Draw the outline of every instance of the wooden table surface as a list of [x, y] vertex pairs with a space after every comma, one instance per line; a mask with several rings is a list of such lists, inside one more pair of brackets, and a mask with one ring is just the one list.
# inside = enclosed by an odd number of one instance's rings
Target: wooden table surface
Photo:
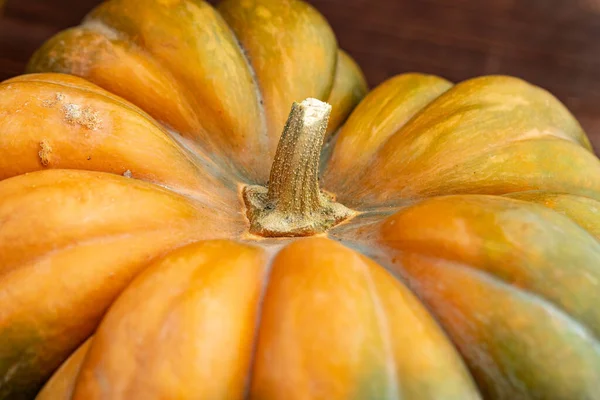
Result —
[[[600, 0], [308, 0], [328, 18], [338, 36], [341, 46], [354, 56], [362, 66], [372, 86], [397, 73], [415, 71], [438, 74], [454, 81], [485, 74], [507, 74], [521, 77], [553, 92], [578, 118], [590, 136], [596, 149], [600, 151]], [[100, 0], [7, 0], [4, 16], [0, 21], [0, 81], [22, 72], [27, 59], [42, 42], [59, 30], [76, 24]]]

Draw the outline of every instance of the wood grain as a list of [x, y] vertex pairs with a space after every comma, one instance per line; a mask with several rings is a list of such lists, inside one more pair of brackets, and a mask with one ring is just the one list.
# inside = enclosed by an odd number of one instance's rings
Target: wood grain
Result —
[[[337, 34], [341, 45], [362, 65], [370, 84], [374, 85], [397, 73], [415, 71], [437, 74], [454, 81], [485, 74], [507, 74], [517, 76], [550, 90], [576, 115], [592, 139], [596, 150], [600, 149], [600, 0], [314, 0], [308, 0], [327, 17]], [[0, 80], [21, 73], [29, 56], [44, 40], [59, 30], [76, 24], [100, 0], [8, 0], [4, 17], [0, 22]]]

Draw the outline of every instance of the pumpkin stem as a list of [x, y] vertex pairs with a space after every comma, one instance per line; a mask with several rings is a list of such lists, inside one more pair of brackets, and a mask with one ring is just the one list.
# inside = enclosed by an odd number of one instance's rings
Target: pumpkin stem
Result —
[[271, 170], [268, 188], [253, 185], [244, 187], [243, 197], [247, 208], [247, 214], [250, 221], [250, 232], [256, 234], [269, 237], [288, 236], [307, 236], [323, 232], [353, 215], [353, 211], [334, 201], [334, 197], [319, 190], [318, 169], [321, 150], [332, 106], [316, 99], [309, 98], [300, 103], [294, 103], [278, 145], [274, 161]]

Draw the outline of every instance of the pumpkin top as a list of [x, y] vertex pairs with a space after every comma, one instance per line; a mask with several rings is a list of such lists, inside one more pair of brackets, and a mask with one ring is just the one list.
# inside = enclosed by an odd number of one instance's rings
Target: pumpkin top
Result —
[[348, 55], [338, 49], [336, 39], [326, 20], [309, 4], [296, 0], [229, 0], [221, 2], [216, 9], [202, 1], [111, 0], [101, 4], [87, 16], [81, 26], [64, 31], [48, 41], [32, 58], [28, 68], [29, 72], [55, 71], [82, 76], [137, 105], [182, 137], [202, 144], [203, 150], [209, 153], [218, 164], [234, 170], [242, 181], [264, 184], [268, 178], [269, 168], [292, 103], [312, 96], [333, 105], [333, 113], [329, 126], [329, 134], [334, 132], [366, 91], [366, 84], [360, 70]]

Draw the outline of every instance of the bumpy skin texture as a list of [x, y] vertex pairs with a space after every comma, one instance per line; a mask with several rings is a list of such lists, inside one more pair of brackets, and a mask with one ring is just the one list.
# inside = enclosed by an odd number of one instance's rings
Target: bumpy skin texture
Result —
[[[330, 27], [312, 7], [295, 0], [226, 0], [215, 9], [198, 0], [111, 0], [93, 11], [82, 25], [58, 34], [32, 58], [30, 74], [0, 83], [0, 399], [32, 399], [45, 382], [38, 399], [413, 399], [594, 399], [600, 389], [600, 320], [598, 286], [600, 278], [600, 165], [578, 123], [551, 94], [512, 77], [484, 77], [457, 84], [432, 76], [408, 74], [392, 78], [368, 94], [346, 119], [367, 90], [359, 68], [338, 48]], [[243, 184], [265, 184], [276, 145], [292, 102], [310, 96], [332, 103], [333, 111], [322, 163], [323, 187], [358, 213], [356, 217], [318, 237], [299, 239], [267, 239], [250, 236], [240, 193]]]

